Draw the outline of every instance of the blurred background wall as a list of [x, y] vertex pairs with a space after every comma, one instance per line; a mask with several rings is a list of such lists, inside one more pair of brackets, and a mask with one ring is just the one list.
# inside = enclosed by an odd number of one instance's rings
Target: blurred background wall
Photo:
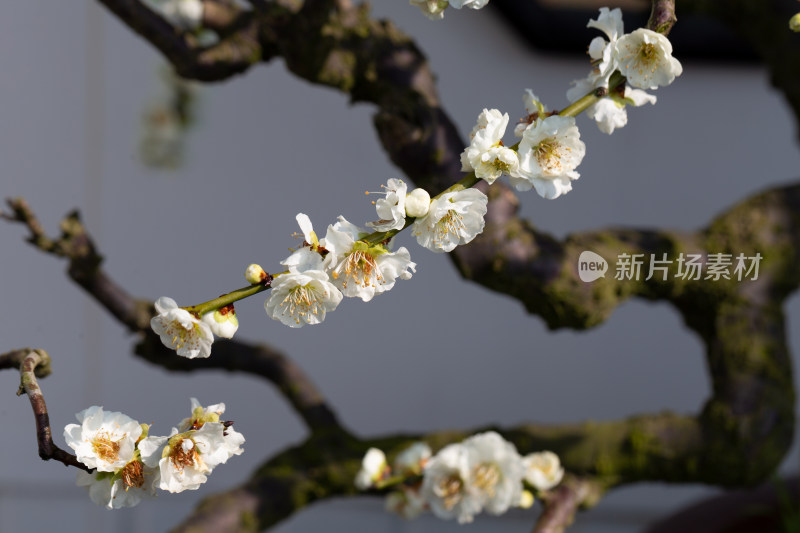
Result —
[[[245, 265], [257, 261], [270, 271], [294, 244], [295, 213], [309, 213], [320, 232], [340, 214], [359, 224], [376, 217], [364, 193], [399, 175], [385, 156], [371, 127], [371, 106], [350, 106], [341, 94], [292, 78], [279, 60], [231, 81], [199, 89], [197, 122], [185, 139], [185, 162], [176, 170], [156, 170], [143, 165], [139, 153], [143, 113], [165, 91], [158, 75], [162, 61], [155, 51], [93, 2], [2, 1], [0, 9], [0, 194], [26, 197], [51, 233], [65, 212], [79, 207], [106, 260], [106, 270], [135, 296], [152, 299], [165, 294], [188, 306], [242, 285]], [[368, 305], [348, 299], [322, 326], [291, 330], [265, 317], [260, 296], [237, 304], [241, 340], [272, 343], [295, 359], [314, 379], [348, 426], [361, 434], [543, 422], [599, 420], [664, 410], [695, 413], [709, 393], [701, 344], [667, 305], [629, 300], [605, 324], [588, 332], [550, 331], [513, 300], [460, 280], [446, 257], [423, 250], [405, 235], [401, 239], [418, 265], [416, 276]], [[24, 346], [45, 348], [53, 358], [54, 373], [42, 382], [57, 443], [63, 445], [61, 429], [90, 404], [121, 411], [164, 433], [187, 414], [191, 395], [208, 404], [222, 401], [246, 439], [246, 453], [216, 470], [202, 490], [160, 497], [130, 510], [108, 511], [95, 507], [74, 483], [74, 471], [37, 459], [33, 421], [27, 399], [15, 397], [19, 377], [11, 371], [0, 375], [0, 530], [13, 532], [64, 531], [163, 531], [178, 523], [201, 498], [240, 483], [266, 457], [303, 438], [304, 428], [271, 386], [249, 376], [218, 373], [173, 375], [134, 358], [125, 331], [65, 278], [64, 264], [25, 245], [21, 227], [0, 223], [1, 352]], [[795, 123], [761, 67], [684, 61], [684, 74], [674, 85], [657, 91], [658, 105], [629, 110], [629, 125], [608, 137], [584, 116], [578, 120], [588, 150], [572, 193], [549, 202], [532, 193], [521, 195], [523, 214], [555, 236], [612, 225], [693, 230], [752, 193], [796, 179], [800, 164]], [[521, 94], [529, 87], [551, 107], [564, 107], [568, 83], [587, 74], [587, 58], [532, 53], [493, 12], [450, 11], [443, 22], [431, 23], [404, 0], [374, 3], [375, 16], [390, 17], [415, 38], [430, 59], [444, 105], [466, 136], [483, 107], [494, 107], [522, 117]], [[715, 488], [644, 484], [613, 491], [591, 513], [580, 516], [574, 532], [632, 532]], [[317, 504], [276, 528], [281, 533], [312, 531], [456, 531], [464, 528], [426, 516], [410, 524], [384, 513], [379, 499], [361, 498]], [[480, 518], [470, 531], [530, 531], [535, 511], [517, 511], [500, 518]], [[787, 302], [789, 337], [797, 361], [799, 300]], [[797, 472], [800, 461], [796, 446], [781, 470]], [[580, 26], [587, 44], [595, 33]]]

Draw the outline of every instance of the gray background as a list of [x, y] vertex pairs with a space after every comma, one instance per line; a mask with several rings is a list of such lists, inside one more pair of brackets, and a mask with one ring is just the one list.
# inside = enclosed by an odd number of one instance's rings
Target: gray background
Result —
[[[78, 206], [106, 258], [107, 271], [138, 297], [170, 296], [186, 306], [243, 285], [242, 270], [252, 261], [274, 268], [292, 246], [296, 212], [308, 213], [320, 232], [341, 213], [356, 224], [375, 218], [364, 192], [400, 175], [383, 154], [370, 123], [371, 106], [349, 106], [344, 95], [293, 78], [279, 61], [201, 91], [200, 124], [189, 134], [186, 164], [177, 172], [154, 171], [141, 165], [137, 151], [143, 110], [162, 90], [155, 74], [162, 61], [151, 48], [94, 3], [4, 0], [0, 5], [0, 149], [2, 196], [26, 196], [50, 232], [67, 211]], [[418, 273], [368, 305], [347, 299], [322, 326], [293, 331], [265, 317], [260, 296], [238, 304], [241, 340], [270, 342], [292, 356], [312, 376], [351, 429], [366, 435], [395, 431], [612, 418], [667, 409], [694, 413], [709, 394], [701, 346], [669, 306], [635, 301], [623, 304], [606, 324], [587, 332], [549, 331], [515, 301], [460, 280], [446, 257], [419, 248], [405, 237]], [[170, 375], [130, 356], [131, 338], [64, 276], [64, 264], [22, 243], [23, 228], [0, 223], [2, 258], [0, 352], [29, 345], [50, 351], [55, 373], [42, 382], [57, 442], [63, 444], [61, 429], [82, 409], [95, 404], [122, 411], [164, 433], [188, 412], [190, 395], [207, 404], [222, 401], [246, 439], [246, 453], [216, 470], [202, 490], [161, 497], [132, 509], [111, 512], [95, 507], [74, 483], [74, 471], [37, 460], [32, 416], [26, 399], [14, 396], [19, 376], [0, 372], [0, 531], [161, 531], [179, 522], [201, 498], [241, 482], [264, 458], [303, 438], [305, 430], [271, 386], [248, 376], [223, 374]], [[578, 121], [588, 150], [572, 193], [553, 202], [531, 193], [522, 195], [523, 214], [554, 235], [613, 225], [694, 229], [725, 208], [759, 190], [793, 180], [800, 165], [793, 121], [762, 69], [685, 62], [683, 76], [672, 86], [658, 91], [659, 104], [630, 111], [630, 125], [608, 137], [584, 116]], [[393, 18], [429, 55], [446, 108], [466, 135], [483, 107], [495, 107], [521, 117], [521, 93], [528, 86], [552, 107], [563, 107], [569, 81], [587, 74], [586, 58], [556, 58], [527, 51], [491, 12], [451, 11], [443, 22], [431, 23], [403, 0], [376, 3], [374, 14]], [[713, 489], [645, 484], [614, 491], [571, 530], [627, 533]], [[384, 513], [378, 499], [355, 499], [317, 504], [275, 529], [284, 533], [317, 530], [455, 531], [463, 528], [426, 517], [410, 524]], [[536, 511], [518, 511], [501, 518], [479, 519], [470, 531], [529, 531]], [[789, 339], [797, 357], [799, 301], [794, 297], [787, 303]], [[784, 462], [785, 471], [798, 470], [797, 449]], [[660, 158], [659, 149], [668, 149], [674, 157]]]

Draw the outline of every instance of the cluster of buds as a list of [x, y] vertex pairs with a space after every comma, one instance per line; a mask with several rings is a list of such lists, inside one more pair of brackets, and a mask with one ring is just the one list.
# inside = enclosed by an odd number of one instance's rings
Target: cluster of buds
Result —
[[87, 487], [92, 502], [110, 509], [136, 506], [143, 498], [154, 497], [159, 489], [174, 493], [198, 489], [217, 465], [225, 463], [230, 457], [243, 453], [244, 437], [232, 428], [232, 423], [219, 419], [226, 407], [222, 403], [204, 407], [192, 397], [190, 416], [182, 420], [169, 436], [149, 436], [149, 425], [142, 424], [122, 413], [104, 411], [102, 407], [92, 406], [77, 414], [78, 423], [65, 426], [64, 435], [68, 446], [73, 449], [78, 460], [92, 471], [78, 471], [77, 485]]
[[520, 456], [513, 444], [502, 438], [498, 433], [490, 431], [472, 436], [459, 443], [447, 445], [434, 456], [428, 444], [416, 442], [398, 455], [390, 468], [383, 452], [375, 447], [367, 451], [354, 482], [359, 490], [394, 488], [386, 497], [386, 509], [409, 519], [414, 518], [427, 509], [442, 520], [456, 519], [460, 523], [470, 523], [476, 515], [484, 511], [497, 516], [515, 507], [530, 508], [534, 502], [534, 493], [541, 495], [559, 484], [565, 474], [557, 455], [547, 451]]

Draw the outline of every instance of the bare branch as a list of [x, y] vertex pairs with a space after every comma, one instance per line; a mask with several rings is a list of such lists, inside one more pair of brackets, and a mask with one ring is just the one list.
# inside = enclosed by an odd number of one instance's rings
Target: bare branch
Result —
[[563, 482], [551, 492], [543, 502], [545, 507], [534, 528], [532, 533], [562, 533], [572, 524], [575, 515], [579, 508], [588, 505], [594, 505], [600, 497], [602, 490], [597, 484], [587, 479], [566, 478]]
[[0, 355], [0, 369], [19, 367], [21, 382], [17, 395], [27, 394], [33, 410], [36, 428], [39, 457], [45, 460], [56, 460], [67, 466], [73, 466], [88, 472], [89, 468], [78, 461], [76, 457], [56, 446], [52, 439], [49, 417], [43, 394], [38, 384], [37, 377], [44, 377], [50, 374], [50, 357], [44, 350], [24, 348]]
[[664, 35], [668, 35], [673, 26], [678, 21], [675, 12], [675, 0], [652, 0], [652, 7], [650, 16], [647, 25], [648, 29], [655, 31]]

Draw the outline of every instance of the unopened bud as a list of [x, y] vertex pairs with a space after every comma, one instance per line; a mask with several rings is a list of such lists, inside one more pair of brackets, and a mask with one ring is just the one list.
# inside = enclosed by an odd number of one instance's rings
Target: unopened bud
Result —
[[253, 285], [261, 283], [262, 281], [266, 279], [267, 275], [261, 266], [257, 264], [252, 264], [247, 267], [245, 273], [245, 277], [248, 282]]
[[238, 319], [233, 304], [230, 304], [205, 314], [201, 317], [203, 322], [207, 324], [215, 335], [225, 338], [232, 338], [238, 329]]
[[792, 31], [796, 32], [800, 32], [800, 13], [796, 13], [793, 17], [792, 16], [789, 22], [789, 27]]
[[534, 503], [534, 496], [531, 492], [527, 490], [523, 490], [520, 496], [520, 500], [517, 506], [523, 509], [527, 509], [531, 507]]
[[405, 205], [406, 209], [406, 214], [411, 217], [418, 217], [425, 216], [429, 210], [431, 200], [428, 192], [421, 188], [417, 188], [410, 192], [406, 197], [406, 201]]

